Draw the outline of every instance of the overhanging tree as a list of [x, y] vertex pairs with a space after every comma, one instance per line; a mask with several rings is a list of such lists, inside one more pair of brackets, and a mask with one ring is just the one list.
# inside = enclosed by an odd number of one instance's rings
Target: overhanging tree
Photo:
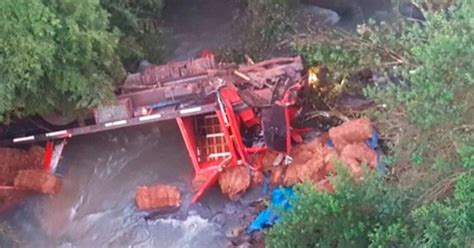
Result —
[[0, 3], [0, 121], [8, 118], [55, 111], [67, 111], [73, 109], [95, 106], [106, 101], [113, 95], [114, 81], [122, 76], [122, 67], [115, 51], [118, 43], [118, 33], [108, 30], [108, 13], [100, 7], [99, 0], [5, 0]]

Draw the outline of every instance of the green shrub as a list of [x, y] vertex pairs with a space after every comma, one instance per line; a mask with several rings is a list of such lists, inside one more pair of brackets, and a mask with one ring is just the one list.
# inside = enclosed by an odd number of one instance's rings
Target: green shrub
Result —
[[472, 247], [474, 244], [474, 182], [472, 173], [467, 173], [457, 177], [454, 196], [442, 202], [435, 202], [420, 206], [410, 211], [408, 216], [404, 217], [402, 221], [399, 221], [388, 226], [375, 229], [373, 233], [369, 234], [371, 241], [371, 247]]
[[274, 226], [267, 234], [266, 244], [270, 247], [367, 247], [370, 241], [368, 236], [378, 225], [387, 225], [397, 220], [403, 213], [406, 201], [406, 196], [384, 182], [381, 177], [369, 174], [363, 183], [355, 183], [347, 173], [338, 174], [333, 181], [336, 191], [332, 193], [315, 191], [311, 185], [304, 185], [297, 187], [297, 195], [292, 211], [284, 214], [283, 221]]
[[433, 13], [428, 16], [428, 20], [424, 28], [414, 26], [402, 39], [407, 49], [407, 53], [417, 66], [404, 69], [401, 75], [408, 83], [404, 86], [394, 84], [386, 88], [367, 90], [368, 95], [385, 107], [375, 111], [374, 115], [382, 122], [380, 126], [385, 134], [392, 137], [397, 136], [397, 140], [392, 140], [395, 156], [399, 158], [408, 157], [408, 154], [416, 154], [427, 164], [434, 164], [438, 167], [447, 167], [461, 165], [458, 151], [473, 141], [474, 101], [474, 82], [474, 23], [470, 20], [474, 17], [472, 3], [468, 1], [461, 1], [460, 6], [446, 13]]
[[346, 174], [340, 174], [333, 179], [336, 189], [335, 193], [318, 192], [310, 185], [302, 185], [297, 187], [297, 196], [294, 201], [292, 210], [283, 214], [282, 221], [269, 230], [265, 243], [270, 247], [420, 247], [469, 247], [474, 240], [474, 182], [472, 173], [465, 173], [455, 178], [455, 188], [454, 197], [440, 202], [436, 201], [418, 206], [413, 202], [413, 196], [387, 183], [383, 178], [371, 174], [362, 182], [356, 183]]
[[117, 52], [128, 69], [133, 64], [138, 60], [146, 59], [153, 63], [158, 63], [162, 62], [165, 51], [163, 41], [163, 36], [160, 30], [156, 29], [153, 21], [160, 18], [164, 4], [164, 0], [100, 0], [101, 4], [110, 14], [110, 25], [112, 29], [116, 29], [120, 31], [121, 35]]
[[384, 178], [369, 176], [361, 183], [351, 182], [344, 174], [336, 176], [336, 192], [332, 194], [317, 192], [308, 186], [299, 186], [298, 191], [299, 197], [295, 200], [293, 211], [284, 214], [283, 221], [275, 226], [268, 232], [267, 243], [270, 247], [474, 247], [474, 182], [473, 178], [474, 138], [474, 32], [474, 1], [460, 0], [458, 6], [442, 13], [428, 13], [425, 25], [397, 23], [392, 26], [365, 25], [356, 35], [334, 32], [327, 36], [317, 32], [296, 40], [295, 47], [303, 53], [310, 64], [327, 64], [331, 69], [339, 71], [339, 76], [347, 78], [351, 72], [368, 67], [377, 72], [381, 71], [398, 79], [366, 89], [366, 94], [376, 101], [376, 106], [367, 112], [374, 120], [390, 150], [388, 159], [393, 173]]
[[0, 82], [0, 121], [13, 117], [29, 115], [57, 110], [67, 110], [95, 106], [108, 100], [113, 94], [115, 77], [122, 77], [120, 62], [115, 52], [118, 40], [118, 33], [108, 31], [108, 16], [106, 11], [102, 9], [97, 0], [78, 1], [66, 0], [21, 0], [17, 1], [0, 1]]
[[303, 54], [309, 65], [327, 64], [338, 82], [350, 78], [352, 73], [368, 68], [380, 75], [385, 75], [385, 82], [365, 89], [365, 94], [377, 102], [376, 108], [370, 109], [367, 114], [375, 118], [376, 123], [392, 152], [395, 161], [406, 160], [413, 157], [417, 163], [443, 169], [460, 166], [458, 150], [473, 141], [474, 103], [474, 43], [473, 4], [467, 0], [462, 0], [457, 7], [444, 12], [427, 13], [427, 22], [423, 24], [399, 21], [391, 24], [371, 24], [360, 26], [356, 34], [350, 34], [340, 31], [314, 31], [296, 39], [293, 43], [295, 49]]

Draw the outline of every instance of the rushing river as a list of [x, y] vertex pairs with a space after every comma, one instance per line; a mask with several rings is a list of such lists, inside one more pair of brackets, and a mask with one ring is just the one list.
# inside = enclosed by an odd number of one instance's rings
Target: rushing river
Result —
[[[25, 247], [210, 247], [225, 247], [228, 242], [220, 226], [201, 217], [197, 212], [202, 212], [203, 204], [189, 206], [191, 195], [189, 191], [192, 174], [192, 168], [178, 129], [175, 123], [169, 122], [162, 124], [122, 130], [74, 138], [70, 140], [65, 150], [63, 159], [57, 173], [63, 176], [64, 187], [60, 194], [55, 196], [39, 196], [28, 200], [13, 214], [10, 221], [17, 233], [23, 240]], [[178, 185], [183, 193], [183, 205], [179, 212], [170, 217], [153, 220], [144, 220], [148, 213], [137, 211], [134, 202], [134, 191], [138, 185], [161, 183]], [[226, 202], [217, 194], [207, 196], [221, 199], [211, 199], [211, 202]]]

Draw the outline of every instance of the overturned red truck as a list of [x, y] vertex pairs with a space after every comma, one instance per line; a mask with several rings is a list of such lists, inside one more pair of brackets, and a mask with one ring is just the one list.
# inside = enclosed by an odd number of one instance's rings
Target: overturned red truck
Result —
[[44, 170], [53, 173], [64, 144], [64, 140], [74, 136], [172, 119], [176, 120], [180, 130], [195, 172], [194, 186], [198, 188], [192, 200], [197, 201], [209, 187], [217, 181], [219, 174], [227, 167], [244, 166], [250, 170], [257, 171], [261, 168], [261, 157], [265, 151], [272, 150], [281, 154], [283, 158], [290, 153], [293, 141], [301, 141], [299, 134], [290, 125], [300, 108], [298, 95], [304, 84], [302, 79], [303, 65], [301, 56], [277, 58], [257, 63], [249, 63], [240, 65], [225, 63], [217, 63], [211, 54], [201, 58], [175, 63], [148, 66], [143, 72], [129, 75], [125, 80], [114, 105], [97, 108], [93, 112], [94, 118], [85, 125], [64, 129], [59, 129], [46, 133], [33, 133], [0, 141], [0, 146], [11, 146], [42, 142], [46, 144]]

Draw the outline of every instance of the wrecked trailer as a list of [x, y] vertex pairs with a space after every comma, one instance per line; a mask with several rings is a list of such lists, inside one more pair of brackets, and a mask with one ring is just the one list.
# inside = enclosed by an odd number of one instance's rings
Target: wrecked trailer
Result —
[[[301, 57], [276, 58], [258, 63], [241, 65], [217, 63], [211, 54], [201, 58], [163, 65], [151, 65], [141, 72], [129, 75], [125, 80], [117, 97], [116, 104], [100, 107], [91, 111], [94, 117], [87, 125], [64, 129], [58, 129], [45, 133], [28, 133], [23, 136], [0, 141], [0, 145], [12, 147], [35, 143], [42, 144], [46, 141], [46, 146], [42, 170], [53, 174], [67, 139], [75, 136], [173, 119], [177, 122], [189, 155], [195, 174], [195, 184], [196, 192], [191, 201], [196, 202], [210, 186], [217, 182], [221, 173], [228, 168], [239, 166], [245, 167], [249, 171], [258, 171], [261, 166], [260, 159], [266, 151], [273, 150], [286, 159], [291, 151], [292, 139], [301, 140], [290, 124], [300, 108], [298, 94], [303, 87], [302, 79], [303, 65]], [[13, 185], [4, 185], [17, 190]]]

